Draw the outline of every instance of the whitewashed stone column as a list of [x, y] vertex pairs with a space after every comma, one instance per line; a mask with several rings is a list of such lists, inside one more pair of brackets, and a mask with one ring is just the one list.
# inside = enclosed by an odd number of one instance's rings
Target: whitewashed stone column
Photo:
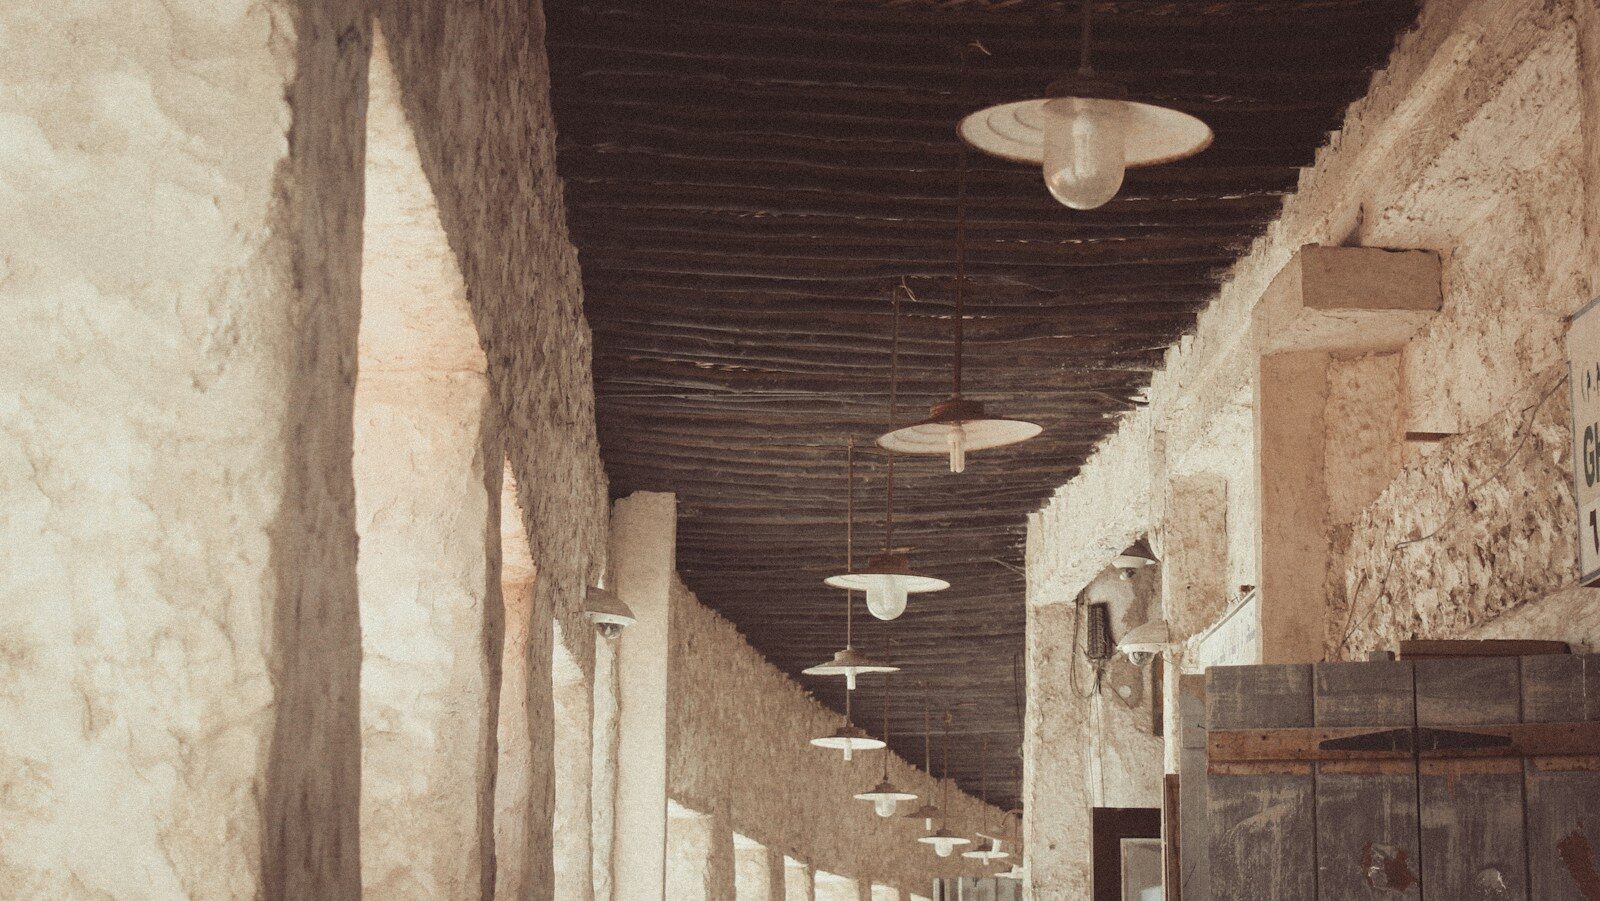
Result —
[[355, 410], [355, 474], [360, 556], [362, 755], [361, 856], [363, 890], [376, 897], [465, 898], [488, 894], [494, 841], [490, 832], [502, 608], [499, 562], [504, 458], [495, 430], [484, 357], [468, 306], [464, 282], [438, 216], [383, 41], [377, 40], [373, 54], [368, 119], [368, 158], [360, 363]]
[[610, 560], [616, 594], [631, 608], [637, 620], [617, 637], [618, 728], [615, 837], [612, 852], [613, 896], [620, 901], [659, 901], [664, 892], [667, 802], [666, 741], [669, 644], [669, 594], [675, 571], [676, 505], [674, 494], [638, 492], [614, 503], [611, 523]]
[[352, 2], [133, 0], [126, 2], [0, 4], [0, 308], [0, 510], [0, 779], [0, 893], [10, 897], [353, 898], [357, 896], [358, 662], [350, 424], [359, 292], [361, 113], [367, 46], [364, 5]]

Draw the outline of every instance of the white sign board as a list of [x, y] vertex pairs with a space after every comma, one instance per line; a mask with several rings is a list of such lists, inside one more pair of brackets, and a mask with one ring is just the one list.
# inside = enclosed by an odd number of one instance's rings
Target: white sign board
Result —
[[1574, 489], [1578, 518], [1580, 583], [1586, 586], [1600, 582], [1600, 315], [1599, 300], [1594, 300], [1573, 316], [1567, 333], [1572, 414]]
[[1259, 591], [1252, 590], [1237, 601], [1208, 629], [1191, 639], [1184, 657], [1184, 666], [1187, 671], [1200, 672], [1212, 666], [1255, 665], [1262, 661], [1259, 602]]

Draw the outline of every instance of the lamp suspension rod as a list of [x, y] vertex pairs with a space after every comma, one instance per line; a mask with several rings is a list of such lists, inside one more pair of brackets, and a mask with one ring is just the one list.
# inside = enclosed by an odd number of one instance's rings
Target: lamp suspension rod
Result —
[[1080, 61], [1079, 70], [1080, 74], [1090, 74], [1092, 70], [1090, 59], [1091, 27], [1091, 0], [1081, 0], [1080, 46]]
[[891, 333], [891, 383], [889, 397], [889, 421], [892, 426], [897, 423], [897, 402], [900, 323], [900, 290], [910, 293], [902, 277], [899, 290], [891, 289], [892, 328]]
[[[966, 142], [962, 141], [960, 145], [960, 162], [957, 199], [958, 213], [956, 244], [956, 277], [954, 334], [952, 376], [952, 396], [959, 396], [961, 391], [964, 327], [964, 299], [966, 280], [966, 235], [967, 229], [966, 202], [969, 160], [969, 152]], [[966, 54], [962, 56], [963, 71], [966, 66]]]
[[883, 758], [883, 773], [884, 781], [888, 781], [889, 763], [889, 755], [888, 744], [890, 736], [890, 674], [885, 673], [884, 679], [883, 739], [885, 743]]
[[[854, 481], [854, 463], [855, 439], [853, 435], [848, 438], [847, 449], [847, 525], [846, 572], [854, 573], [853, 558]], [[854, 591], [847, 589], [847, 634], [846, 649], [853, 648], [853, 603]]]
[[931, 775], [931, 724], [929, 704], [929, 695], [926, 682], [922, 682], [922, 686], [924, 698], [924, 771]]
[[886, 497], [885, 540], [885, 552], [891, 552], [893, 547], [894, 507], [894, 463], [896, 454], [892, 451], [887, 452], [888, 462]]

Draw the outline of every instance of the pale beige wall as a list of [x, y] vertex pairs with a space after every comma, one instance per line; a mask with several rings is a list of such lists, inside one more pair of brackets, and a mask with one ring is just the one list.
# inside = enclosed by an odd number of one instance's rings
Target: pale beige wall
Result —
[[[1192, 335], [1179, 342], [1153, 381], [1150, 406], [1125, 418], [1119, 430], [1029, 524], [1029, 604], [1050, 606], [1069, 600], [1132, 535], [1151, 530], [1157, 544], [1189, 542], [1173, 554], [1186, 572], [1198, 565], [1189, 548], [1227, 568], [1227, 592], [1255, 581], [1257, 510], [1254, 423], [1239, 401], [1252, 393], [1252, 313], [1272, 280], [1304, 244], [1323, 243], [1435, 250], [1442, 260], [1443, 307], [1397, 355], [1330, 359], [1324, 440], [1328, 562], [1322, 655], [1354, 658], [1403, 638], [1528, 633], [1593, 642], [1592, 593], [1565, 589], [1575, 574], [1564, 391], [1556, 391], [1535, 416], [1528, 410], [1563, 373], [1562, 321], [1596, 290], [1596, 146], [1600, 146], [1595, 11], [1586, 1], [1533, 4], [1508, 0], [1432, 0], [1423, 6], [1420, 28], [1403, 36], [1392, 59], [1287, 200], [1281, 217], [1234, 268]], [[1058, 852], [1087, 836], [1037, 832], [1030, 823], [1032, 889], [1047, 898]], [[1215, 511], [1189, 513], [1195, 475], [1226, 486], [1226, 549], [1192, 538], [1218, 525]], [[1518, 458], [1481, 491], [1444, 537], [1393, 553], [1396, 542], [1428, 533], [1456, 510], [1464, 489], [1496, 471], [1515, 449]], [[1168, 617], [1183, 624], [1176, 638], [1193, 633], [1215, 602], [1169, 590]], [[1049, 710], [1029, 704], [1028, 752], [1052, 734]], [[1027, 803], [1049, 791], [1054, 774], [1030, 765], [1023, 792]], [[1460, 433], [1437, 445], [1393, 441], [1404, 430]], [[1346, 641], [1347, 598], [1356, 608]]]
[[[810, 698], [803, 688], [756, 654], [730, 623], [703, 606], [679, 581], [672, 586], [667, 729], [668, 789], [673, 799], [728, 824], [727, 828], [817, 868], [860, 882], [911, 888], [925, 886], [934, 875], [981, 872], [973, 861], [935, 859], [930, 848], [915, 841], [923, 832], [921, 820], [877, 818], [868, 804], [850, 797], [881, 779], [882, 752], [858, 752], [853, 763], [844, 763], [839, 752], [810, 747], [809, 738], [833, 732], [842, 719]], [[978, 800], [952, 790], [949, 803], [952, 831], [971, 832], [986, 818]], [[935, 781], [897, 757], [891, 760], [891, 780], [926, 797], [936, 791]], [[990, 808], [986, 821], [999, 822], [1000, 812]]]
[[357, 2], [9, 3], [0, 8], [0, 303], [8, 313], [0, 342], [0, 530], [8, 564], [0, 570], [0, 885], [10, 897], [356, 897], [358, 760], [355, 553], [350, 457], [358, 292], [366, 25]]

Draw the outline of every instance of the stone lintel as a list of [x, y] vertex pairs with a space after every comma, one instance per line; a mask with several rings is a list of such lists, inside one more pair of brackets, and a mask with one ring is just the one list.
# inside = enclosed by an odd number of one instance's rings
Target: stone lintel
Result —
[[1440, 258], [1433, 251], [1310, 245], [1302, 247], [1272, 281], [1252, 316], [1257, 351], [1260, 355], [1305, 351], [1372, 352], [1398, 349], [1415, 336], [1441, 307]]

